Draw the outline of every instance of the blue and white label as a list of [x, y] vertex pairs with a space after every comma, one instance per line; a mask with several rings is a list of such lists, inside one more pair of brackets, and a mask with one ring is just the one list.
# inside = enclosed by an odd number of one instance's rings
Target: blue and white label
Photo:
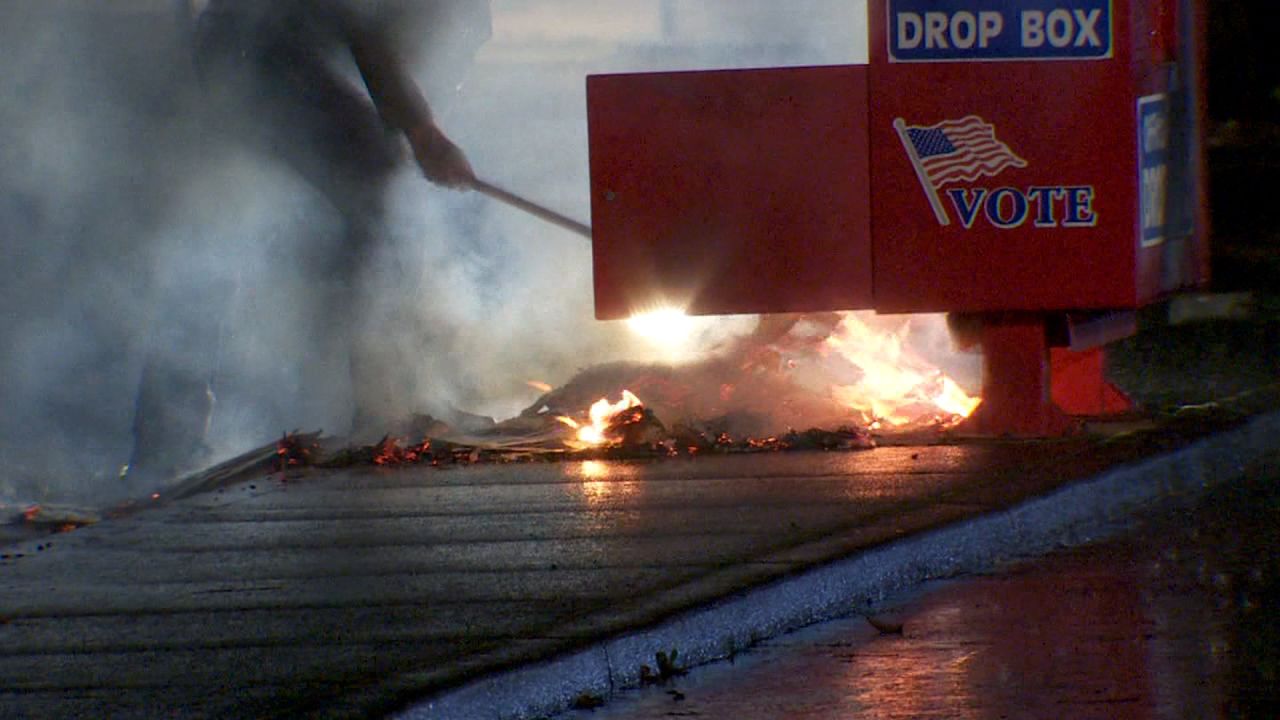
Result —
[[1140, 98], [1138, 102], [1138, 136], [1137, 140], [1140, 201], [1140, 218], [1139, 239], [1141, 247], [1153, 247], [1165, 242], [1168, 224], [1166, 214], [1169, 179], [1169, 154], [1170, 133], [1168, 96], [1161, 94]]
[[889, 57], [891, 62], [938, 62], [1016, 60], [1088, 60], [1111, 58], [1113, 40], [1111, 0], [886, 0], [888, 4]]

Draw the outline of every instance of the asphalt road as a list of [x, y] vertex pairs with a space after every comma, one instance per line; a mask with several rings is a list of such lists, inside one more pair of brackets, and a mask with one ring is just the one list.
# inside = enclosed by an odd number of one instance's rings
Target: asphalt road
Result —
[[1274, 551], [1280, 540], [1280, 473], [1216, 491], [1193, 511], [1156, 511], [1135, 523], [1132, 533], [1122, 540], [1063, 552], [990, 575], [934, 584], [876, 621], [902, 626], [902, 634], [884, 634], [858, 615], [769, 641], [729, 662], [708, 666], [638, 691], [622, 693], [601, 709], [572, 711], [561, 720], [630, 720], [677, 717], [757, 719], [1024, 718], [1270, 718], [1280, 716], [1280, 559]]

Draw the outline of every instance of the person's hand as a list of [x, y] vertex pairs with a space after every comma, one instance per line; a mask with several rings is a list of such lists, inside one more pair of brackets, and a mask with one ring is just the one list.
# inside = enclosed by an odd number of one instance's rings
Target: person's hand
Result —
[[434, 124], [428, 124], [406, 133], [416, 159], [422, 171], [428, 180], [439, 185], [452, 188], [464, 188], [470, 186], [476, 179], [473, 169], [462, 150], [445, 136]]

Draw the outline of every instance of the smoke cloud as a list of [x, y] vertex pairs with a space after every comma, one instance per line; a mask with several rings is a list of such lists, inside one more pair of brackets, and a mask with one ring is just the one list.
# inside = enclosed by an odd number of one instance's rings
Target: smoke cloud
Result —
[[[147, 353], [164, 353], [209, 373], [217, 398], [208, 438], [216, 461], [295, 429], [344, 433], [350, 421], [352, 398], [340, 349], [325, 346], [325, 288], [308, 269], [307, 257], [342, 238], [340, 215], [289, 169], [212, 128], [173, 1], [11, 0], [0, 7], [0, 245], [0, 408], [0, 499], [99, 501], [122, 493], [116, 474], [129, 455], [135, 396]], [[593, 320], [589, 246], [582, 239], [476, 195], [433, 188], [408, 167], [389, 192], [387, 240], [374, 266], [370, 341], [394, 362], [395, 412], [460, 410], [508, 418], [539, 395], [525, 381], [562, 383], [583, 367], [610, 360], [664, 360], [664, 355], [621, 324]], [[493, 0], [494, 32], [456, 95], [431, 98], [443, 128], [467, 153], [481, 177], [584, 220], [590, 220], [584, 76], [598, 72], [866, 62], [865, 2], [826, 0]], [[749, 320], [706, 321], [700, 331], [705, 342], [752, 327]], [[214, 352], [195, 352], [185, 333], [216, 337]]]

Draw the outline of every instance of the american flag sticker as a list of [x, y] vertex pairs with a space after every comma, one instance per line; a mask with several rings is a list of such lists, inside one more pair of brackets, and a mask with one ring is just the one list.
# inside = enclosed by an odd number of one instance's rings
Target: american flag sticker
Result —
[[902, 117], [895, 119], [894, 125], [939, 223], [946, 227], [950, 222], [937, 191], [946, 184], [996, 176], [1009, 167], [1024, 168], [1028, 163], [1012, 152], [1008, 146], [995, 137], [995, 127], [978, 116], [970, 115], [958, 120], [946, 120], [931, 126], [909, 126]]

